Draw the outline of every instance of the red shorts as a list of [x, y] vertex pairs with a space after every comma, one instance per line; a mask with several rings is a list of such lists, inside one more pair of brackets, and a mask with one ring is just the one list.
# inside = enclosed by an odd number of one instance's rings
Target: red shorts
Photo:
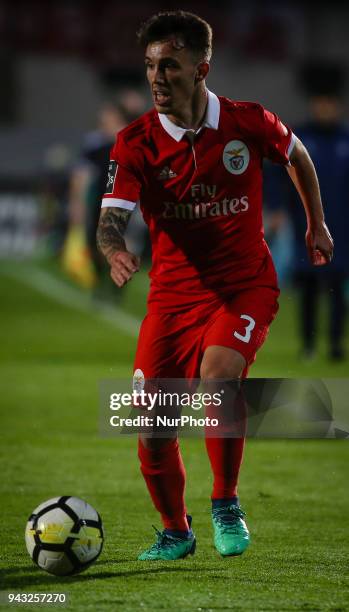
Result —
[[248, 367], [255, 359], [257, 350], [261, 347], [268, 333], [269, 327], [278, 309], [278, 288], [256, 287], [255, 288], [242, 290], [228, 302], [202, 305], [180, 314], [154, 313], [147, 314], [141, 326], [135, 360], [134, 369], [140, 369], [146, 379], [161, 378], [200, 378], [200, 366], [206, 348], [211, 345], [223, 346], [234, 349], [243, 355]]

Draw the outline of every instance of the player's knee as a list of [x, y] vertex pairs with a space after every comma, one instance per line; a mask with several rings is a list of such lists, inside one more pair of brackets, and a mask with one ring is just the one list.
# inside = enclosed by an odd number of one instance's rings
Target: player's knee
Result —
[[240, 378], [246, 364], [245, 358], [237, 351], [224, 347], [215, 347], [211, 346], [206, 349], [201, 365], [200, 372], [201, 379], [208, 382], [217, 379], [236, 379]]
[[218, 379], [234, 379], [240, 378], [242, 372], [242, 368], [237, 364], [221, 364], [217, 363], [203, 362], [200, 369], [200, 375], [201, 379], [205, 382], [209, 382]]
[[175, 442], [177, 438], [176, 437], [163, 438], [149, 437], [140, 435], [138, 445], [138, 455], [140, 459], [142, 448], [152, 451], [158, 451], [164, 449], [168, 445]]

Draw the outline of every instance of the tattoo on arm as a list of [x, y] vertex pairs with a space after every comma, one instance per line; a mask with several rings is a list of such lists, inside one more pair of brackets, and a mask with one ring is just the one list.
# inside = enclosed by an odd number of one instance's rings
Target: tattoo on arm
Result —
[[115, 251], [126, 251], [126, 245], [123, 236], [129, 221], [131, 215], [131, 211], [115, 207], [107, 207], [101, 209], [101, 214], [98, 225], [96, 238], [99, 251], [109, 260], [109, 259]]

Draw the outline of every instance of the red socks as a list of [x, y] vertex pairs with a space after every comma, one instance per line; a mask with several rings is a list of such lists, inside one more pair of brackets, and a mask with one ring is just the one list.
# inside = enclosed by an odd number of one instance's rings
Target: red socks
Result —
[[[161, 449], [153, 450], [145, 448], [141, 440], [139, 440], [138, 453], [141, 464], [140, 468], [155, 507], [161, 515], [163, 524], [166, 529], [182, 531], [189, 530], [184, 499], [185, 479], [185, 469], [181, 456], [177, 439], [167, 442]], [[237, 484], [243, 453], [245, 438], [214, 438], [206, 437], [206, 446], [214, 478], [212, 499], [220, 499], [231, 498], [237, 495]]]
[[138, 445], [138, 455], [141, 463], [140, 468], [144, 478], [155, 508], [160, 512], [164, 527], [168, 529], [182, 531], [188, 531], [189, 527], [186, 516], [186, 509], [184, 501], [185, 477], [185, 470], [179, 448], [178, 440], [174, 439], [164, 444], [160, 449], [154, 450], [146, 448], [140, 439]]
[[225, 401], [221, 407], [208, 406], [206, 410], [206, 415], [218, 418], [219, 422], [217, 429], [217, 437], [210, 437], [212, 431], [206, 430], [206, 447], [214, 478], [211, 499], [230, 499], [237, 495], [237, 488], [239, 473], [242, 461], [246, 431], [247, 415], [246, 403], [243, 394], [238, 388], [234, 389], [234, 383], [231, 385], [227, 385]]
[[216, 499], [231, 498], [237, 495], [237, 485], [240, 467], [241, 467], [245, 438], [214, 438], [206, 437], [206, 446], [214, 478], [213, 490], [211, 498]]

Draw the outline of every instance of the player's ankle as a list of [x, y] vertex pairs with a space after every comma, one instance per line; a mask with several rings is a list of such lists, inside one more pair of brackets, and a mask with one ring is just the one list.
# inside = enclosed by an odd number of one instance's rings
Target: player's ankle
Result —
[[192, 529], [186, 530], [177, 530], [164, 528], [164, 533], [171, 536], [184, 539], [186, 538], [190, 538], [194, 535]]
[[236, 494], [235, 496], [224, 498], [213, 498], [211, 499], [212, 503], [212, 509], [216, 509], [218, 508], [225, 507], [233, 505], [239, 505], [239, 498]]

